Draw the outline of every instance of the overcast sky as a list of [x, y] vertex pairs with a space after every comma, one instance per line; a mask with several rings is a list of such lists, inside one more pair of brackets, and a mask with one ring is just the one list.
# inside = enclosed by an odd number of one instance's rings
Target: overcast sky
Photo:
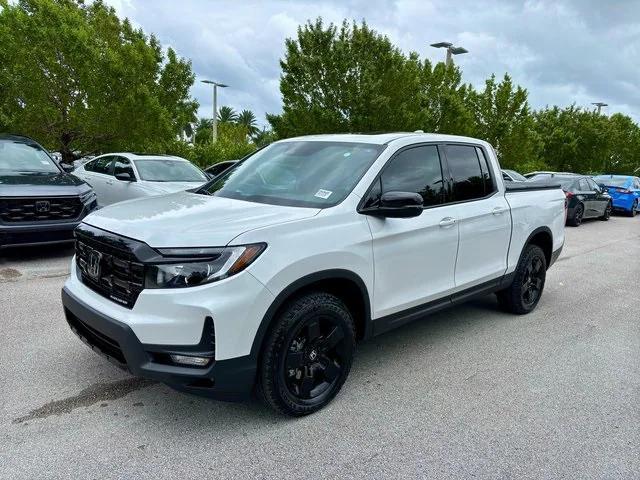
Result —
[[171, 46], [181, 55], [191, 59], [197, 79], [191, 94], [200, 102], [200, 116], [211, 116], [212, 104], [211, 89], [200, 83], [200, 79], [208, 78], [231, 85], [219, 94], [219, 105], [229, 105], [238, 110], [246, 108], [253, 110], [262, 126], [265, 122], [264, 113], [279, 113], [281, 106], [279, 87], [279, 60], [283, 55], [285, 38], [295, 36], [298, 25], [322, 15], [325, 21], [340, 22], [344, 19], [366, 20], [371, 27], [385, 34], [405, 52], [414, 51], [435, 61], [443, 60], [444, 51], [427, 46], [438, 41], [449, 41], [466, 48], [470, 53], [455, 57], [456, 63], [462, 68], [464, 80], [479, 88], [492, 72], [501, 77], [506, 71], [520, 84], [528, 89], [530, 103], [535, 108], [556, 104], [562, 106], [572, 104], [590, 107], [591, 102], [603, 101], [609, 104], [608, 113], [623, 112], [640, 121], [640, 2], [633, 0], [498, 1], [458, 0], [454, 2], [443, 0], [242, 1], [190, 0], [107, 0], [122, 17], [126, 17], [149, 33], [155, 33], [165, 47]]

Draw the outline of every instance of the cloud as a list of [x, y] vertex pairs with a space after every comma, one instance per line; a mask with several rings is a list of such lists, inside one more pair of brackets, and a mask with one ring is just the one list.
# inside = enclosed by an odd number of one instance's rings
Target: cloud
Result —
[[[456, 57], [455, 61], [463, 70], [465, 80], [480, 88], [488, 76], [494, 73], [499, 77], [508, 72], [517, 83], [528, 89], [532, 106], [536, 109], [550, 104], [590, 106], [591, 102], [602, 101], [609, 103], [608, 113], [621, 112], [640, 120], [640, 90], [636, 87], [640, 54], [640, 3], [621, 0], [569, 0], [562, 3], [550, 0], [511, 1], [507, 0], [459, 0], [455, 3], [445, 0], [367, 0], [334, 1], [318, 2], [309, 0], [275, 1], [136, 0], [107, 0], [122, 17], [128, 17], [148, 33], [154, 33], [165, 46], [171, 46], [183, 56], [191, 59], [198, 79], [210, 78], [231, 85], [219, 94], [220, 104], [253, 110], [261, 123], [266, 124], [265, 113], [279, 112], [282, 104], [279, 91], [280, 59], [284, 54], [284, 38], [295, 37], [297, 26], [321, 15], [326, 21], [366, 20], [369, 25], [387, 36], [405, 52], [414, 51], [434, 61], [442, 61], [445, 52], [427, 46], [435, 41], [450, 41], [468, 48], [470, 53]], [[192, 92], [201, 105], [199, 115], [210, 116], [212, 108], [211, 89], [197, 81]]]

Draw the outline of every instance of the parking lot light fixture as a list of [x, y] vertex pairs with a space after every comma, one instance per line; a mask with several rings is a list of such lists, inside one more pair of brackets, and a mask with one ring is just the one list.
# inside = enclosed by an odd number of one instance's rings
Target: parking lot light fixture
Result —
[[429, 45], [435, 48], [446, 48], [446, 56], [445, 65], [448, 67], [453, 64], [452, 55], [457, 55], [467, 53], [469, 51], [462, 47], [455, 47], [452, 43], [448, 42], [440, 42], [434, 43]]
[[600, 114], [601, 112], [601, 108], [604, 107], [608, 106], [608, 104], [601, 102], [594, 102], [591, 104], [597, 107], [597, 113]]
[[228, 87], [228, 85], [205, 79], [206, 80], [202, 80], [202, 83], [213, 85], [213, 106], [212, 129], [212, 140], [214, 144], [217, 140], [217, 87], [224, 88]]

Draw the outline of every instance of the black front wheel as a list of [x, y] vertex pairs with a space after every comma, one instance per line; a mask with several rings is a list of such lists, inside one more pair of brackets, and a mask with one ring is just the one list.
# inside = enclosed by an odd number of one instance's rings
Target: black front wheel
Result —
[[497, 293], [498, 300], [501, 306], [507, 311], [517, 314], [525, 314], [533, 311], [536, 307], [541, 297], [544, 287], [546, 276], [546, 258], [541, 248], [535, 245], [528, 245], [525, 249], [521, 257], [514, 273], [514, 278], [512, 284], [507, 288]]
[[353, 319], [348, 309], [340, 299], [333, 295], [322, 292], [315, 292], [300, 297], [287, 304], [282, 312], [277, 318], [264, 346], [260, 370], [259, 389], [267, 403], [276, 410], [289, 416], [300, 416], [312, 413], [320, 409], [330, 402], [340, 390], [349, 373], [355, 348], [355, 329]]
[[603, 214], [604, 215], [599, 218], [604, 221], [608, 221], [610, 219], [612, 210], [612, 205], [610, 201], [607, 205]]

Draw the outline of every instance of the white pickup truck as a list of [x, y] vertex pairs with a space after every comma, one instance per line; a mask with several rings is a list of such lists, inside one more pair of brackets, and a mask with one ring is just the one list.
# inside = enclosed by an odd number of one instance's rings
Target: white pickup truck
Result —
[[474, 296], [495, 293], [503, 308], [523, 315], [535, 309], [543, 292], [546, 271], [558, 257], [564, 244], [565, 196], [557, 184], [523, 182], [506, 185], [491, 145], [473, 138], [428, 134], [399, 133], [379, 135], [332, 135], [303, 137], [279, 141], [257, 152], [198, 190], [120, 203], [90, 214], [76, 230], [76, 254], [62, 296], [67, 321], [73, 330], [95, 350], [136, 375], [162, 381], [178, 389], [222, 399], [241, 399], [256, 391], [275, 409], [289, 415], [304, 415], [320, 409], [336, 395], [348, 376], [356, 343]]

